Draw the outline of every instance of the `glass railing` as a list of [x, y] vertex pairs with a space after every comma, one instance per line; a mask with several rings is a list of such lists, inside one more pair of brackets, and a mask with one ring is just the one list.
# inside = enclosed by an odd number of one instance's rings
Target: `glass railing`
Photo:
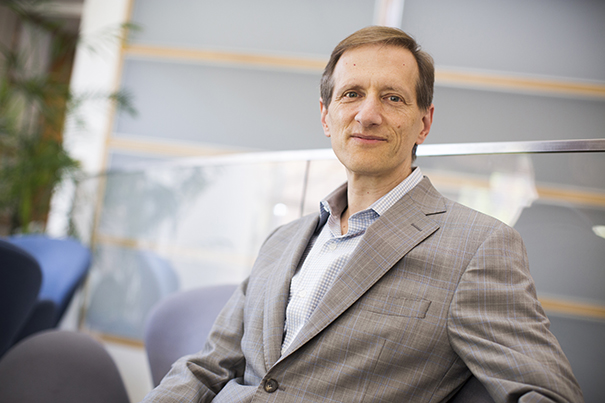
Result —
[[[242, 154], [208, 158], [182, 159], [127, 167], [81, 181], [78, 185], [72, 217], [72, 228], [77, 235], [94, 248], [94, 263], [87, 286], [83, 325], [99, 333], [136, 340], [142, 340], [145, 319], [153, 305], [175, 291], [207, 285], [239, 282], [247, 276], [264, 238], [276, 227], [318, 209], [318, 201], [346, 179], [344, 169], [330, 150]], [[605, 139], [598, 140], [434, 145], [419, 146], [417, 164], [441, 193], [452, 199], [491, 215], [513, 226], [523, 235], [527, 248], [532, 272], [545, 308], [550, 312], [582, 319], [605, 320]]]

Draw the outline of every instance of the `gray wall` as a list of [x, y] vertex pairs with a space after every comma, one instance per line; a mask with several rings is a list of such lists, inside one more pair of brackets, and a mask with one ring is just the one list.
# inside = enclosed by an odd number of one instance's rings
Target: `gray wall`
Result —
[[[193, 141], [200, 144], [238, 150], [278, 150], [324, 148], [330, 145], [323, 137], [319, 122], [318, 93], [319, 70], [301, 71], [187, 60], [134, 56], [126, 56], [121, 85], [133, 94], [139, 114], [136, 118], [120, 114], [115, 125], [115, 135]], [[490, 2], [481, 1], [407, 0], [401, 27], [414, 35], [435, 60], [438, 68], [495, 73], [504, 76], [567, 80], [605, 81], [605, 2], [581, 0], [572, 2], [555, 0]], [[250, 54], [327, 58], [334, 45], [352, 31], [373, 23], [374, 2], [367, 0], [345, 1], [233, 1], [217, 2], [182, 0], [174, 2], [147, 0], [135, 2], [132, 20], [142, 28], [130, 38], [130, 44], [181, 49], [215, 50]], [[488, 87], [472, 88], [437, 82], [435, 125], [426, 143], [559, 139], [604, 137], [605, 102], [604, 97], [588, 99], [523, 91], [501, 92]]]

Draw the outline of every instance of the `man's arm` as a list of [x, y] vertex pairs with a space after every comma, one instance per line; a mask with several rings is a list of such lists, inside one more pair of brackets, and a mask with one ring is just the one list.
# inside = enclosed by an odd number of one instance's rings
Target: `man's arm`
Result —
[[471, 371], [485, 386], [496, 402], [583, 402], [582, 394], [568, 362], [556, 339], [549, 330], [550, 323], [537, 299], [534, 282], [529, 273], [527, 255], [520, 235], [510, 227], [503, 225], [484, 241], [462, 276], [451, 304], [448, 325], [449, 338], [454, 349]]
[[245, 360], [241, 348], [241, 340], [243, 336], [244, 322], [243, 314], [244, 308], [245, 293], [248, 281], [246, 280], [237, 289], [219, 315], [211, 331], [204, 349], [198, 353], [183, 357], [173, 364], [172, 368], [159, 385], [146, 396], [142, 403], [210, 402], [229, 380], [244, 376]]

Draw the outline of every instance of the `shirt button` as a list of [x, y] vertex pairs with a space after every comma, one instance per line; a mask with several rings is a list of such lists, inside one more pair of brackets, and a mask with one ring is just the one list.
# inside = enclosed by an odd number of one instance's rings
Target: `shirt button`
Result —
[[272, 379], [269, 379], [265, 381], [264, 386], [264, 390], [268, 393], [272, 393], [278, 390], [278, 383], [276, 380]]
[[332, 243], [330, 244], [328, 245], [330, 246], [328, 246], [331, 251], [332, 249], [332, 251], [336, 249], [336, 244]]

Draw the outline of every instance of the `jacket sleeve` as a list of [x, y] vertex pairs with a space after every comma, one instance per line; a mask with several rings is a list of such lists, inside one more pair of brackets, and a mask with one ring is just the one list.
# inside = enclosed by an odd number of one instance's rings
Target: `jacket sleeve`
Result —
[[490, 234], [480, 246], [462, 276], [452, 301], [448, 319], [448, 334], [452, 347], [474, 375], [481, 381], [496, 402], [561, 402], [582, 403], [583, 399], [580, 388], [573, 374], [569, 363], [556, 339], [549, 329], [550, 323], [537, 299], [534, 281], [529, 272], [527, 255], [520, 235], [513, 229], [503, 224]]
[[244, 324], [243, 316], [245, 295], [247, 284], [247, 279], [237, 289], [219, 315], [210, 333], [206, 344], [203, 350], [195, 354], [183, 357], [174, 363], [171, 369], [158, 386], [145, 397], [142, 403], [210, 402], [229, 380], [243, 377], [245, 362], [241, 347], [241, 340], [243, 336]]

